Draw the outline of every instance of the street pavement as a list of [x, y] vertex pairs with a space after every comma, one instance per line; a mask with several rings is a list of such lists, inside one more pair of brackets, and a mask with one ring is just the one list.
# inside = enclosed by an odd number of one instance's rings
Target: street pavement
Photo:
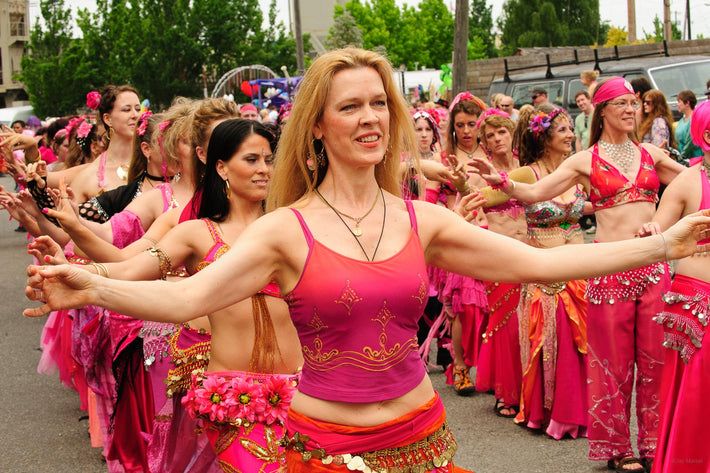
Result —
[[[26, 253], [26, 234], [15, 232], [16, 222], [7, 220], [7, 212], [0, 210], [0, 293], [2, 297], [0, 305], [0, 358], [0, 392], [2, 421], [0, 425], [0, 473], [98, 473], [106, 471], [99, 449], [90, 447], [87, 431], [88, 423], [79, 407], [79, 398], [75, 392], [60, 385], [57, 377], [37, 374], [37, 365], [40, 358], [39, 339], [45, 318], [31, 319], [21, 315], [23, 307], [34, 304], [24, 298], [25, 269], [31, 258]], [[447, 386], [441, 368], [432, 369], [431, 377], [446, 406], [450, 426], [458, 442], [458, 451], [454, 460], [458, 466], [480, 473], [560, 473], [564, 472], [591, 473], [606, 471], [606, 462], [590, 462], [587, 458], [587, 439], [557, 441], [514, 424], [511, 419], [498, 418], [493, 411], [494, 399], [492, 395], [478, 393], [470, 397], [459, 397]], [[11, 179], [1, 176], [0, 185], [12, 188]]]

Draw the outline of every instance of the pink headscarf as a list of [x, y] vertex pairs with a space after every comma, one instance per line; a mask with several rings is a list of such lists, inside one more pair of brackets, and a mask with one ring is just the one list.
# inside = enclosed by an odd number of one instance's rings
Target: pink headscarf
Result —
[[634, 94], [633, 88], [627, 80], [621, 77], [613, 77], [605, 82], [600, 86], [598, 88], [594, 94], [593, 99], [593, 104], [596, 105], [626, 94]]
[[250, 104], [245, 104], [240, 108], [240, 112], [243, 111], [252, 111], [256, 112], [257, 110], [257, 109], [254, 105]]
[[691, 135], [694, 143], [706, 152], [710, 151], [710, 145], [703, 137], [703, 135], [706, 130], [710, 130], [710, 101], [705, 101], [697, 106], [692, 113], [690, 129], [691, 127]]

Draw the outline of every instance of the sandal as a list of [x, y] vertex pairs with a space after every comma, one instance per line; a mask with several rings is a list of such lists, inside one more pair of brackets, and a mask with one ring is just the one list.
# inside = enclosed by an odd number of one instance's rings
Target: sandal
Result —
[[[505, 418], [514, 418], [519, 413], [517, 406], [505, 406], [503, 399], [496, 399], [496, 404], [495, 402], [494, 410], [497, 416]], [[502, 411], [505, 410], [513, 411], [513, 413], [505, 414]]]
[[[607, 467], [609, 470], [613, 470], [618, 473], [644, 473], [647, 471], [643, 461], [637, 458], [633, 457], [626, 457], [624, 458], [608, 460]], [[635, 468], [625, 468], [625, 466], [634, 464], [639, 466]]]
[[453, 366], [453, 370], [454, 388], [456, 393], [461, 396], [467, 396], [473, 394], [475, 391], [475, 387], [469, 375], [469, 368], [459, 369]]

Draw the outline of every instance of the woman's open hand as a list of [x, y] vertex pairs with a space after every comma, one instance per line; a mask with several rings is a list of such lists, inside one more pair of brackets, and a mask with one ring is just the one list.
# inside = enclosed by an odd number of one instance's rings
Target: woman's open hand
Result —
[[478, 174], [491, 185], [498, 185], [504, 181], [497, 170], [486, 156], [473, 156], [468, 164], [472, 167], [473, 171]]
[[679, 259], [694, 254], [697, 248], [697, 243], [702, 240], [710, 238], [710, 209], [706, 209], [686, 216], [662, 233], [665, 243], [666, 259]]
[[32, 255], [43, 264], [53, 265], [68, 264], [69, 263], [64, 254], [62, 247], [49, 236], [40, 236], [28, 245], [28, 253]]
[[38, 308], [28, 308], [23, 311], [24, 315], [32, 317], [42, 316], [54, 310], [78, 308], [92, 304], [93, 287], [92, 282], [94, 276], [89, 272], [72, 265], [48, 266], [38, 266], [32, 265], [27, 267], [27, 284], [25, 290], [26, 297], [31, 300], [45, 303]]

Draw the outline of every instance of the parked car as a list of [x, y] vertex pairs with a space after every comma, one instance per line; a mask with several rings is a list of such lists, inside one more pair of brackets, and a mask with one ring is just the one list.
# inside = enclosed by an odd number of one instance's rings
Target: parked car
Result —
[[[681, 117], [677, 109], [677, 94], [682, 90], [693, 90], [699, 102], [707, 100], [705, 85], [710, 76], [710, 56], [672, 56], [670, 57], [647, 57], [623, 59], [599, 63], [601, 71], [598, 81], [610, 76], [621, 76], [630, 81], [641, 76], [648, 78], [653, 86], [664, 93], [676, 120]], [[508, 76], [508, 81], [504, 78], [496, 79], [491, 83], [488, 99], [493, 93], [503, 93], [513, 97], [516, 108], [531, 102], [530, 90], [534, 87], [541, 87], [547, 90], [549, 101], [568, 110], [573, 117], [580, 113], [574, 99], [575, 93], [586, 88], [580, 81], [580, 72], [594, 68], [593, 64], [587, 62], [575, 65], [567, 65], [550, 68], [551, 75], [543, 68]]]

